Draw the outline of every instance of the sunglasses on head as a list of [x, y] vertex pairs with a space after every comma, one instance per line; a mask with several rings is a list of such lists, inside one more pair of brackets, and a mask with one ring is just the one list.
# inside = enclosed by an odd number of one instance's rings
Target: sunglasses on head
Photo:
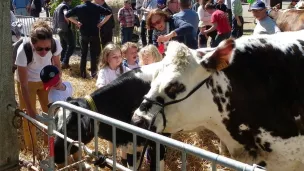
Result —
[[40, 47], [35, 48], [36, 51], [50, 51], [52, 49], [49, 47], [44, 48]]

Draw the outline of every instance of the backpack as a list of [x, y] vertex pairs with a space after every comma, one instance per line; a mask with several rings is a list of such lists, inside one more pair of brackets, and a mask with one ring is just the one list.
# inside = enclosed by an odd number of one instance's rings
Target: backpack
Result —
[[[24, 49], [25, 55], [26, 53], [27, 65], [29, 65], [33, 60], [33, 53], [31, 44], [29, 38], [22, 38], [13, 44], [13, 63], [12, 72], [14, 73], [17, 68], [16, 64], [15, 66], [15, 61], [17, 56], [17, 52], [20, 45], [22, 44], [22, 45]], [[53, 54], [57, 51], [56, 42], [54, 38], [52, 38], [51, 47], [51, 53]]]

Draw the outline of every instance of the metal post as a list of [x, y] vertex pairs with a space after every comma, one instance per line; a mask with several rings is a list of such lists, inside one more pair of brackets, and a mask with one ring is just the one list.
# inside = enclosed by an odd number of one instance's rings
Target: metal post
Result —
[[[81, 145], [82, 147], [81, 143], [82, 145], [81, 141], [82, 143], [81, 138], [81, 114], [79, 113], [77, 113], [78, 128], [78, 135], [79, 149], [78, 147], [79, 151], [79, 155], [78, 158], [79, 156], [78, 160], [80, 161], [82, 158], [82, 150]], [[79, 163], [79, 170], [82, 171], [81, 163]]]
[[184, 151], [182, 151], [182, 171], [186, 171], [186, 152]]
[[[98, 124], [97, 120], [94, 120], [94, 135], [95, 145], [94, 143], [95, 151], [95, 155], [98, 156]], [[99, 170], [98, 169], [98, 167], [94, 167], [95, 171]]]
[[116, 127], [114, 126], [112, 126], [112, 136], [113, 150], [113, 171], [116, 171]]
[[137, 139], [136, 134], [133, 133], [133, 171], [136, 171], [137, 167], [137, 163], [136, 165], [137, 161]]
[[49, 120], [48, 123], [48, 138], [49, 154], [49, 166], [50, 170], [54, 171], [55, 167], [54, 158], [54, 144], [55, 136], [53, 130], [54, 132], [53, 124], [52, 120]]
[[63, 108], [63, 119], [64, 117], [63, 122], [64, 136], [64, 148], [65, 162], [65, 166], [69, 165], [68, 164], [68, 158], [67, 147], [68, 149], [67, 144], [67, 136], [66, 121], [66, 109]]

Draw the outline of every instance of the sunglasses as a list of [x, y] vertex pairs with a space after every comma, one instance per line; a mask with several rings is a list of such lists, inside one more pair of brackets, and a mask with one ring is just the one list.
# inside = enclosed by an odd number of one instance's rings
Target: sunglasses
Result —
[[50, 51], [52, 49], [49, 47], [44, 48], [40, 47], [35, 48], [36, 51]]
[[152, 23], [151, 23], [153, 27], [157, 26], [158, 25], [162, 22], [161, 19], [158, 19], [156, 22]]

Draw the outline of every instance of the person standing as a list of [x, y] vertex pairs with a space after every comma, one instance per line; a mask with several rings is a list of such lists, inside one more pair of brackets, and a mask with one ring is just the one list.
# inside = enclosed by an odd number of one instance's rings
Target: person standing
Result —
[[[189, 44], [186, 42], [190, 41], [189, 38], [190, 36], [194, 37], [196, 44], [193, 48], [197, 49], [197, 39], [198, 27], [199, 19], [198, 15], [195, 11], [190, 8], [191, 7], [191, 3], [190, 0], [179, 0], [180, 12], [177, 13], [172, 16], [178, 18], [179, 18], [185, 21], [186, 22], [191, 24], [194, 29], [193, 30], [192, 34], [190, 34], [186, 36], [185, 37], [184, 43], [187, 44]], [[192, 37], [191, 40], [192, 42]]]
[[243, 11], [242, 4], [241, 0], [231, 0], [231, 4], [232, 18], [232, 28], [231, 37], [234, 38], [238, 38], [242, 36], [243, 34], [243, 28], [244, 20], [242, 16]]
[[[145, 46], [147, 45], [146, 35], [147, 31], [146, 24], [146, 19], [150, 11], [154, 9], [157, 9], [157, 0], [144, 0], [143, 4], [141, 8], [143, 15], [141, 23], [141, 31], [140, 29], [141, 35], [142, 45]], [[148, 43], [151, 44], [152, 44], [152, 38], [153, 30], [148, 30]]]
[[168, 13], [169, 16], [172, 16], [179, 11], [179, 7], [178, 0], [168, 0], [167, 3], [167, 7], [162, 10], [167, 13]]
[[231, 0], [225, 0], [225, 4], [227, 8], [228, 17], [230, 25], [231, 27], [232, 25], [232, 17], [231, 4]]
[[[60, 67], [60, 61], [59, 56], [62, 49], [59, 41], [54, 39], [53, 40], [52, 30], [49, 26], [45, 21], [38, 21], [33, 24], [31, 31], [29, 40], [25, 39], [26, 43], [24, 43], [18, 47], [15, 63], [17, 67], [16, 80], [19, 99], [20, 109], [25, 110], [28, 116], [35, 118], [37, 113], [36, 108], [36, 103], [37, 97], [43, 112], [48, 112], [48, 91], [44, 89], [43, 83], [40, 77], [40, 72], [45, 66], [49, 65], [53, 65], [59, 69]], [[37, 145], [36, 127], [32, 124], [29, 124], [28, 120], [23, 119], [23, 128], [25, 145], [28, 150], [32, 151], [36, 151], [38, 146]], [[47, 135], [44, 138], [44, 144], [47, 145]]]
[[32, 0], [31, 3], [30, 10], [31, 16], [35, 17], [39, 17], [40, 13], [42, 10], [42, 1], [40, 0]]
[[132, 40], [133, 29], [134, 29], [135, 18], [133, 10], [131, 6], [131, 4], [130, 0], [124, 0], [124, 5], [123, 7], [119, 9], [118, 14], [118, 20], [120, 24], [121, 30], [121, 36], [122, 38], [121, 43], [123, 44]]
[[[97, 73], [97, 59], [101, 51], [99, 33], [99, 28], [111, 17], [112, 13], [110, 10], [96, 4], [94, 4], [89, 0], [82, 0], [84, 4], [79, 5], [72, 9], [67, 12], [66, 17], [80, 29], [81, 39], [80, 37], [81, 45], [81, 52], [80, 73], [82, 78], [87, 78], [86, 73], [87, 54], [88, 50], [88, 46], [90, 45], [91, 65], [91, 78], [95, 78]], [[105, 14], [105, 19], [100, 22], [100, 16]], [[77, 20], [72, 16], [75, 16], [79, 19]]]
[[205, 6], [206, 11], [210, 14], [211, 14], [211, 21], [212, 25], [209, 29], [204, 31], [203, 33], [206, 34], [208, 34], [215, 30], [217, 30], [217, 34], [214, 41], [212, 42], [211, 47], [217, 47], [218, 45], [221, 41], [229, 38], [231, 33], [231, 29], [226, 13], [223, 12], [223, 11], [216, 9], [215, 10], [215, 5], [211, 4], [212, 3], [207, 3]]
[[29, 13], [28, 12], [30, 8], [30, 0], [12, 0], [12, 5], [15, 11], [15, 14], [18, 15], [28, 16]]
[[63, 2], [55, 9], [53, 17], [53, 31], [59, 35], [61, 44], [63, 49], [61, 53], [61, 59], [60, 57], [61, 65], [62, 69], [66, 69], [70, 67], [69, 64], [70, 57], [71, 57], [74, 51], [75, 47], [75, 40], [73, 32], [71, 28], [71, 24], [69, 20], [65, 17], [65, 15], [70, 8], [70, 5], [72, 0], [63, 0]]
[[[105, 19], [105, 15], [101, 15], [100, 20], [101, 21], [105, 20], [104, 21], [104, 23], [100, 28], [100, 39], [102, 47], [103, 49], [108, 43], [112, 42], [113, 36], [113, 30], [115, 26], [115, 23], [113, 15], [106, 21]], [[110, 10], [112, 13], [112, 8], [104, 1], [106, 0], [95, 0], [96, 4], [97, 4], [105, 8], [106, 9]]]
[[250, 9], [251, 9], [253, 16], [257, 19], [257, 23], [254, 29], [253, 34], [253, 35], [264, 34], [274, 34], [280, 32], [281, 32], [277, 25], [276, 24], [267, 14], [267, 9], [264, 2], [260, 1], [256, 1], [256, 2], [252, 4]]

